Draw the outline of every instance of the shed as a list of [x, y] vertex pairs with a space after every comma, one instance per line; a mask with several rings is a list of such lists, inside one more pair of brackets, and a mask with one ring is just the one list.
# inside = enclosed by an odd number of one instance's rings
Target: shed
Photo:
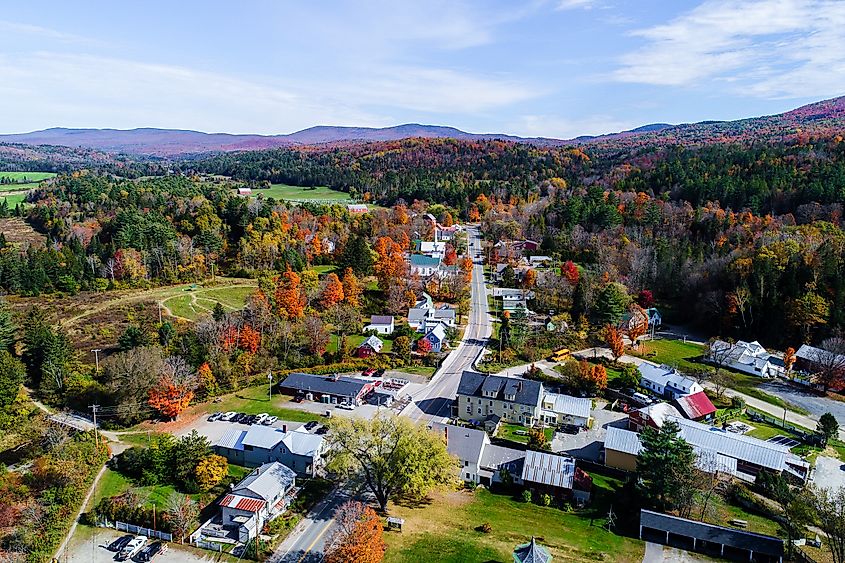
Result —
[[779, 538], [710, 524], [646, 510], [641, 510], [640, 519], [640, 539], [654, 542], [725, 558], [766, 563], [783, 562], [784, 542]]

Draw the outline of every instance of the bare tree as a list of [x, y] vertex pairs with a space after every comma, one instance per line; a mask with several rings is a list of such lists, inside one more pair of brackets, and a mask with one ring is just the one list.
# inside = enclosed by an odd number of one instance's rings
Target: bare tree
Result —
[[168, 499], [166, 510], [173, 528], [174, 534], [180, 538], [181, 543], [184, 543], [184, 538], [191, 530], [196, 525], [199, 514], [199, 510], [196, 502], [186, 495], [174, 492]]
[[822, 342], [819, 348], [813, 350], [810, 360], [814, 365], [816, 371], [814, 381], [818, 384], [822, 385], [825, 393], [832, 387], [843, 382], [845, 378], [845, 338], [839, 336], [835, 336], [827, 339]]

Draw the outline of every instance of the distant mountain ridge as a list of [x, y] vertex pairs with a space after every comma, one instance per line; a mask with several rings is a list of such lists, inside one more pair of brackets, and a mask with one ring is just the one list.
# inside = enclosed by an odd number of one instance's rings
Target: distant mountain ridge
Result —
[[845, 96], [807, 105], [782, 114], [731, 121], [705, 121], [697, 123], [676, 125], [656, 123], [621, 132], [595, 136], [583, 136], [568, 140], [538, 137], [528, 138], [496, 133], [470, 133], [448, 126], [408, 124], [382, 128], [328, 126], [316, 126], [289, 134], [273, 135], [210, 133], [188, 130], [141, 128], [128, 130], [52, 128], [28, 133], [0, 135], [0, 143], [27, 145], [48, 145], [88, 149], [105, 152], [168, 157], [199, 153], [270, 149], [280, 147], [389, 141], [411, 138], [452, 138], [462, 140], [500, 140], [544, 146], [560, 146], [578, 144], [617, 147], [634, 146], [645, 142], [691, 144], [740, 141], [750, 139], [783, 139], [803, 134], [815, 134], [845, 130]]

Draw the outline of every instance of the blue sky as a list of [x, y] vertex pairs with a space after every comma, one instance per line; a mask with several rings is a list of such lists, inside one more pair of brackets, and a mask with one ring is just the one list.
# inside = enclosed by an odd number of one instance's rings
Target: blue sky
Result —
[[612, 132], [648, 123], [730, 119], [780, 112], [813, 101], [845, 94], [845, 2], [837, 0], [657, 1], [650, 0], [420, 1], [241, 1], [47, 2], [33, 0], [5, 4], [0, 20], [0, 133], [21, 132], [50, 127], [161, 127], [237, 133], [287, 133], [314, 125], [386, 126], [410, 122], [449, 125], [470, 131], [567, 138], [579, 135]]

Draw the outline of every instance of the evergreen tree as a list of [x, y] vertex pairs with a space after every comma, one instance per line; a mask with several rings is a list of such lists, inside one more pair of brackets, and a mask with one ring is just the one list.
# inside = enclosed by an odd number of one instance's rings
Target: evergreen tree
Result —
[[640, 435], [642, 449], [637, 459], [637, 473], [640, 479], [639, 487], [646, 502], [660, 511], [673, 508], [680, 492], [680, 482], [695, 471], [696, 454], [691, 446], [679, 436], [680, 427], [676, 421], [667, 420], [659, 430], [649, 427], [645, 428]]
[[627, 293], [625, 286], [619, 283], [613, 282], [605, 284], [600, 291], [596, 303], [595, 312], [597, 324], [606, 325], [617, 325], [625, 313], [630, 302], [630, 298]]

